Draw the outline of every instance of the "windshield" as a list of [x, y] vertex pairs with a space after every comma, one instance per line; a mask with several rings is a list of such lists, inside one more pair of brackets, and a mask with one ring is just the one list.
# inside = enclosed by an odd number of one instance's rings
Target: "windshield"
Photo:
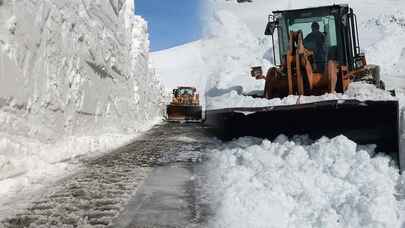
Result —
[[184, 87], [182, 88], [178, 88], [177, 91], [177, 95], [193, 95], [194, 93], [193, 88], [188, 88]]
[[319, 32], [323, 33], [325, 36], [327, 45], [330, 46], [336, 46], [337, 44], [336, 33], [336, 27], [335, 20], [334, 16], [330, 15], [329, 16], [321, 17], [300, 18], [296, 19], [288, 19], [288, 30], [291, 31], [296, 31], [300, 30], [303, 32], [303, 36], [304, 38], [308, 36], [312, 31], [312, 27], [311, 26], [314, 22], [318, 23], [319, 27]]
[[322, 72], [325, 70], [325, 66], [328, 60], [336, 59], [336, 49], [337, 43], [336, 28], [335, 17], [331, 15], [327, 16], [289, 19], [287, 21], [288, 31], [297, 31], [301, 30], [303, 34], [305, 48], [306, 48], [314, 52], [314, 70], [318, 72]]

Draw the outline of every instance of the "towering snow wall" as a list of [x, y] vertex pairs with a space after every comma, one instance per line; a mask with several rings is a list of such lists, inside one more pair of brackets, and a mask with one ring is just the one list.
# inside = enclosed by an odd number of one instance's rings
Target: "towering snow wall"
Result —
[[15, 193], [33, 189], [33, 186], [40, 186], [52, 176], [60, 177], [64, 166], [61, 162], [80, 155], [109, 151], [133, 140], [135, 133], [153, 125], [161, 116], [163, 106], [161, 86], [149, 64], [149, 43], [146, 23], [141, 17], [134, 15], [134, 0], [0, 0], [0, 184], [2, 188], [0, 192], [0, 199], [5, 199]]
[[0, 94], [1, 118], [0, 131], [36, 139], [46, 143], [53, 142], [62, 136], [83, 135], [100, 135], [104, 133], [132, 133], [143, 127], [144, 123], [150, 122], [161, 114], [161, 89], [159, 83], [149, 65], [149, 45], [146, 22], [139, 16], [134, 15], [134, 0], [46, 0], [36, 1], [22, 0], [18, 1], [8, 0], [0, 0]]

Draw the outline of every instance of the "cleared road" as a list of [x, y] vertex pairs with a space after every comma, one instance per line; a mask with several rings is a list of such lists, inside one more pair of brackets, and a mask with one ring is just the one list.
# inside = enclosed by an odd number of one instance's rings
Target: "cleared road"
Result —
[[204, 149], [216, 143], [208, 136], [205, 128], [199, 125], [183, 124], [165, 124], [157, 126], [132, 143], [113, 152], [97, 158], [83, 161], [83, 168], [76, 174], [57, 183], [29, 208], [22, 213], [1, 222], [0, 227], [83, 227], [204, 227], [208, 218], [208, 208], [199, 202], [198, 181], [205, 177], [201, 171]]

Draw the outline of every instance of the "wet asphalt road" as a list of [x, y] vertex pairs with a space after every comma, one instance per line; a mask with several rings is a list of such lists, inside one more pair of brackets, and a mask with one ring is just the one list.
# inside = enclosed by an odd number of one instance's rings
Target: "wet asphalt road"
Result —
[[162, 124], [155, 127], [132, 143], [106, 155], [82, 161], [84, 167], [79, 172], [59, 182], [50, 188], [42, 197], [23, 212], [0, 222], [0, 227], [125, 227], [205, 227], [210, 214], [208, 206], [204, 205], [199, 190], [199, 183], [204, 177], [203, 166], [204, 152], [207, 147], [213, 146], [215, 142], [207, 133], [207, 129], [198, 124]]

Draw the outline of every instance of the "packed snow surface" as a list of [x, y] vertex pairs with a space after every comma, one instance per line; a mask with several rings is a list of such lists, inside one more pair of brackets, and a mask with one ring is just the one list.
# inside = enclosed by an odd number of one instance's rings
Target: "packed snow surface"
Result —
[[211, 151], [208, 175], [210, 179], [211, 193], [214, 199], [215, 217], [211, 222], [212, 227], [271, 227], [275, 228], [332, 227], [400, 227], [400, 209], [403, 205], [398, 196], [397, 188], [401, 181], [398, 170], [390, 165], [390, 158], [380, 155], [371, 158], [372, 149], [365, 147], [360, 147], [344, 136], [339, 136], [333, 139], [323, 138], [313, 142], [306, 137], [296, 137], [290, 140], [281, 134], [274, 142], [255, 138], [241, 138], [232, 142], [224, 144], [219, 148]]
[[109, 151], [127, 143], [141, 131], [153, 125], [161, 116], [163, 110], [162, 91], [160, 84], [149, 63], [149, 43], [146, 23], [141, 17], [134, 15], [134, 0], [122, 0], [97, 1], [89, 0], [64, 0], [20, 1], [2, 0], [0, 4], [0, 186], [0, 206], [16, 193], [22, 194], [26, 190], [31, 190], [70, 168], [62, 162], [78, 156]]

